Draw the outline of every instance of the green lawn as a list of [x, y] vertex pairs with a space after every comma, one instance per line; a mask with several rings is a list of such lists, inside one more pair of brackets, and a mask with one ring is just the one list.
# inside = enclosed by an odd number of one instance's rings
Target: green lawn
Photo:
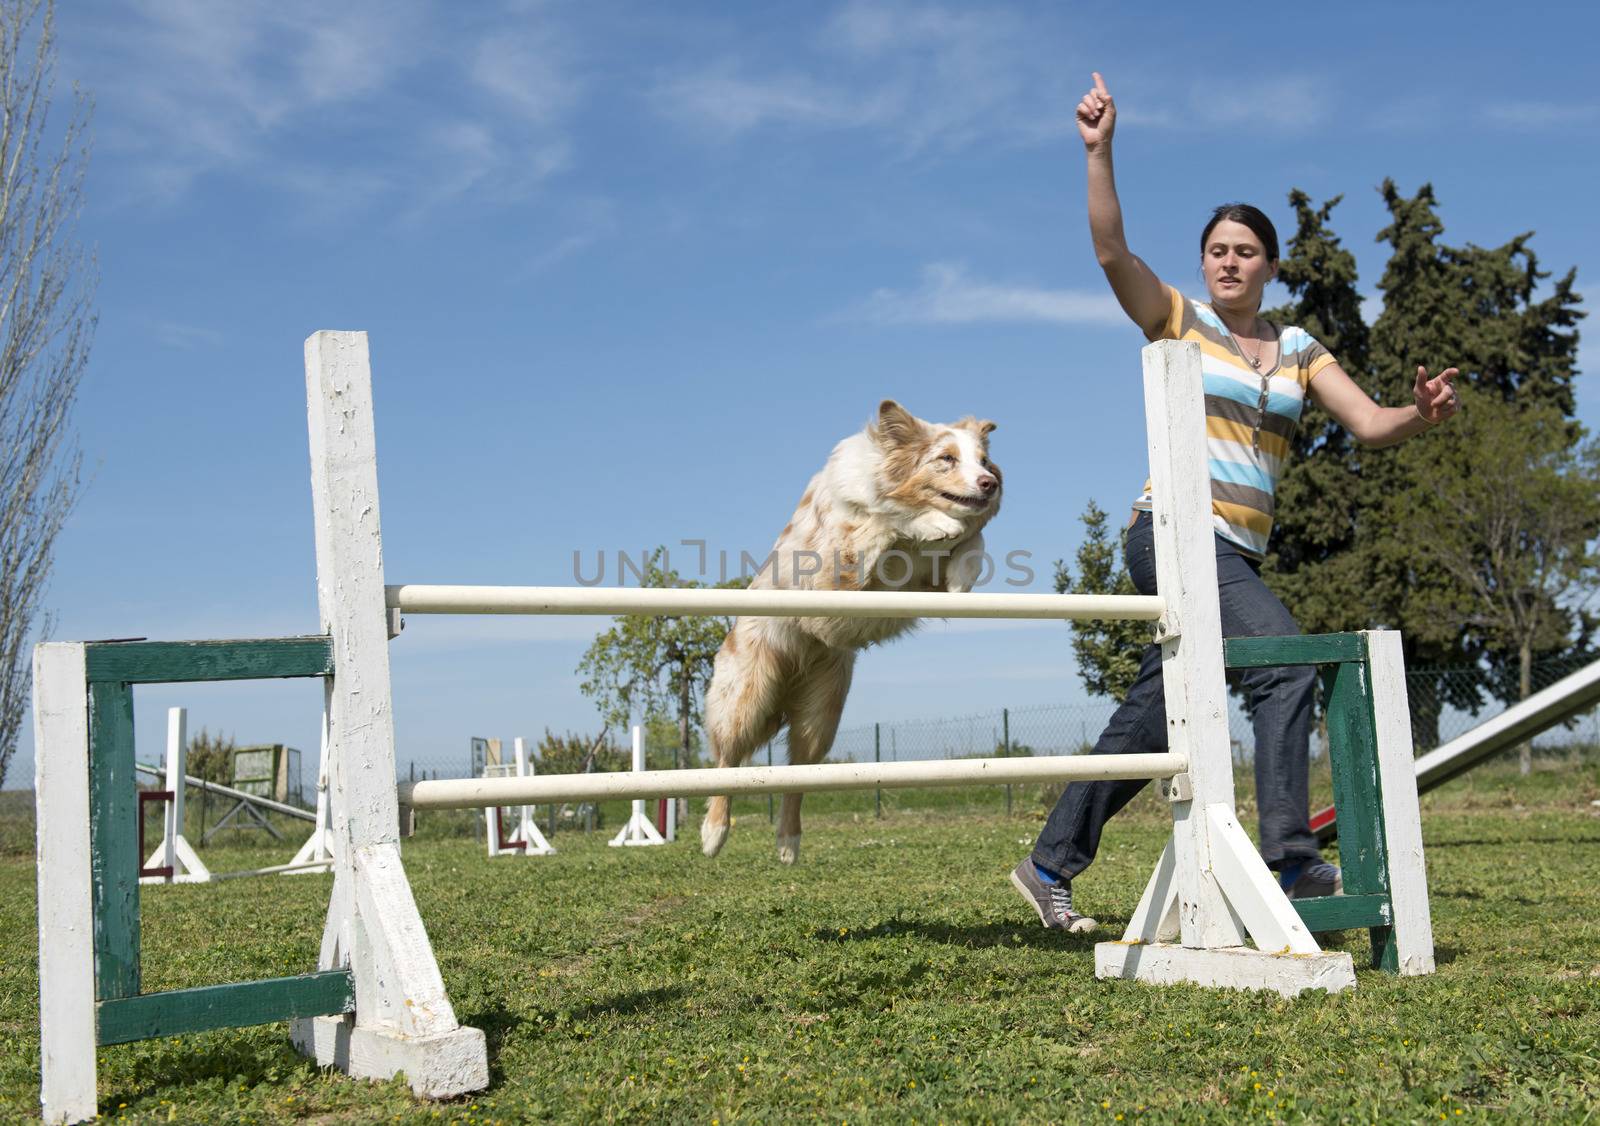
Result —
[[[282, 1025], [101, 1049], [100, 1106], [130, 1122], [828, 1121], [1441, 1121], [1497, 1115], [1567, 1121], [1600, 1120], [1600, 806], [1600, 766], [1546, 763], [1530, 780], [1495, 766], [1423, 799], [1440, 972], [1428, 979], [1398, 979], [1363, 970], [1355, 993], [1297, 998], [1096, 982], [1089, 938], [1046, 933], [1004, 880], [1044, 816], [1040, 793], [1018, 787], [1009, 819], [999, 791], [960, 802], [900, 794], [875, 818], [871, 794], [816, 803], [799, 867], [776, 864], [764, 801], [743, 805], [725, 854], [707, 862], [689, 839], [660, 849], [607, 849], [603, 834], [561, 833], [554, 858], [486, 860], [480, 840], [424, 829], [404, 855], [458, 1018], [489, 1035], [492, 1087], [473, 1100], [419, 1105], [399, 1082], [375, 1086], [320, 1073], [291, 1051]], [[145, 979], [152, 990], [311, 969], [330, 880], [304, 875], [145, 890]], [[0, 1034], [0, 1118], [17, 1121], [37, 1112], [37, 1032], [33, 868], [14, 802], [0, 840]], [[1109, 830], [1100, 862], [1077, 886], [1078, 900], [1114, 935], [1134, 904], [1163, 838], [1165, 808], [1143, 797]], [[208, 849], [208, 862], [220, 868], [281, 861], [291, 849]], [[1365, 935], [1341, 937], [1361, 965]]]

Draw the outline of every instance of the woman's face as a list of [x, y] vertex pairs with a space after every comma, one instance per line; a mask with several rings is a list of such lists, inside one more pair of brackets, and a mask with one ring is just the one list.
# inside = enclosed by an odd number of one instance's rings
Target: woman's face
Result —
[[1267, 259], [1262, 243], [1249, 227], [1236, 221], [1224, 219], [1216, 224], [1207, 238], [1202, 260], [1204, 278], [1213, 303], [1232, 310], [1255, 312], [1259, 307], [1265, 285], [1276, 275], [1277, 263]]

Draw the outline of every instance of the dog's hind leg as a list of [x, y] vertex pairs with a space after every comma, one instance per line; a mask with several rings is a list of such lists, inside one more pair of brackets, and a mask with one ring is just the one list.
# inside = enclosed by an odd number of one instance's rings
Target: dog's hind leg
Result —
[[[729, 634], [715, 658], [713, 676], [706, 693], [705, 727], [713, 755], [719, 768], [743, 765], [760, 745], [773, 737], [781, 724], [782, 660], [756, 630], [740, 619]], [[715, 856], [725, 843], [731, 825], [730, 800], [726, 795], [711, 797], [701, 826], [702, 850], [706, 856]]]
[[[855, 655], [851, 650], [830, 649], [825, 656], [803, 671], [789, 696], [789, 762], [796, 765], [809, 765], [821, 762], [831, 749], [850, 685]], [[799, 858], [801, 831], [800, 811], [803, 793], [785, 793], [783, 797], [777, 833], [778, 859], [785, 864], [794, 864]]]

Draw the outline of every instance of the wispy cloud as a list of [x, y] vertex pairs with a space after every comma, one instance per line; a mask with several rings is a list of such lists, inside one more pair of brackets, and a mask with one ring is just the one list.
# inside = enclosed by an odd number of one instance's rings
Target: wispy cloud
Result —
[[1576, 126], [1600, 122], [1600, 103], [1588, 102], [1509, 101], [1496, 103], [1484, 111], [1485, 119], [1499, 126], [1549, 129]]
[[534, 25], [497, 33], [481, 41], [475, 50], [470, 72], [473, 80], [484, 89], [496, 95], [528, 120], [545, 125], [554, 124], [577, 103], [582, 91], [582, 84], [569, 65], [569, 48], [552, 27]]
[[1061, 81], [1058, 51], [1029, 33], [1028, 26], [1008, 13], [905, 4], [888, 0], [854, 0], [839, 7], [810, 43], [797, 43], [786, 66], [776, 75], [755, 61], [719, 57], [668, 77], [653, 92], [657, 109], [676, 120], [724, 139], [764, 127], [872, 129], [888, 132], [907, 153], [957, 150], [977, 143], [1040, 144], [1071, 128], [1071, 107]]
[[414, 60], [408, 48], [418, 16], [414, 6], [358, 1], [330, 9], [311, 0], [283, 0], [277, 3], [216, 5], [200, 0], [138, 0], [123, 18], [87, 39], [87, 49], [97, 52], [100, 112], [115, 125], [102, 133], [106, 147], [133, 166], [147, 194], [171, 197], [182, 193], [199, 177], [227, 168], [261, 164], [273, 136], [333, 107], [357, 103], [381, 90]]
[[223, 333], [213, 329], [167, 321], [156, 321], [149, 324], [149, 331], [158, 343], [171, 349], [186, 351], [202, 348], [215, 348], [221, 345], [226, 339]]
[[886, 119], [893, 111], [881, 95], [864, 101], [805, 76], [795, 74], [757, 78], [741, 76], [735, 63], [719, 63], [712, 70], [668, 78], [656, 89], [661, 111], [691, 126], [729, 136], [769, 124], [856, 128]]
[[102, 125], [102, 153], [117, 163], [123, 203], [176, 202], [207, 176], [244, 177], [310, 203], [310, 216], [328, 218], [387, 198], [403, 220], [471, 193], [498, 200], [523, 198], [573, 162], [565, 127], [585, 91], [571, 69], [572, 55], [547, 9], [514, 6], [463, 31], [441, 27], [441, 13], [417, 0], [353, 0], [332, 6], [309, 0], [215, 4], [205, 0], [136, 0], [123, 17], [83, 37], [74, 72], [93, 72]]
[[1248, 124], [1259, 127], [1282, 129], [1301, 129], [1315, 125], [1326, 119], [1331, 109], [1324, 85], [1311, 79], [1282, 79], [1259, 82], [1231, 82], [1221, 89], [1209, 84], [1192, 92], [1190, 101], [1191, 121], [1215, 127]]
[[551, 244], [531, 255], [521, 268], [512, 275], [512, 280], [523, 280], [550, 268], [616, 233], [618, 225], [613, 206], [608, 199], [591, 198], [578, 202], [564, 220], [563, 227], [567, 232]]
[[969, 277], [961, 264], [935, 263], [924, 266], [921, 285], [913, 290], [878, 289], [845, 316], [878, 324], [968, 324], [986, 322], [1036, 322], [1070, 324], [1126, 324], [1126, 318], [1113, 297], [1105, 293], [1047, 289], [991, 283]]

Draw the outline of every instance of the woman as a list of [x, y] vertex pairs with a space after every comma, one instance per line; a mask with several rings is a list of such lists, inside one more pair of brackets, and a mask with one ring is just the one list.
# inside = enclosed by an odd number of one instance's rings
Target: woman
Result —
[[[1273, 519], [1273, 495], [1306, 394], [1366, 447], [1392, 446], [1449, 418], [1459, 409], [1452, 367], [1431, 378], [1418, 367], [1412, 406], [1381, 407], [1365, 394], [1321, 345], [1299, 328], [1275, 325], [1259, 317], [1263, 289], [1278, 271], [1278, 240], [1270, 220], [1254, 207], [1235, 203], [1217, 208], [1201, 235], [1201, 267], [1210, 302], [1190, 301], [1165, 284], [1126, 245], [1111, 161], [1116, 107], [1099, 73], [1076, 110], [1077, 125], [1086, 147], [1089, 221], [1096, 255], [1121, 306], [1149, 339], [1197, 340], [1202, 350], [1222, 626], [1225, 637], [1298, 634], [1295, 621], [1258, 575]], [[1241, 678], [1252, 704], [1261, 854], [1292, 898], [1333, 894], [1341, 887], [1337, 868], [1323, 861], [1309, 826], [1308, 762], [1315, 670], [1309, 667], [1247, 670]], [[1137, 780], [1071, 784], [1056, 804], [1030, 856], [1013, 871], [1011, 881], [1049, 928], [1086, 933], [1097, 924], [1072, 908], [1071, 881], [1092, 863], [1104, 824], [1147, 783]], [[1094, 747], [1094, 754], [1164, 751], [1166, 721], [1159, 646], [1150, 645], [1143, 656], [1137, 680]], [[1155, 594], [1155, 573], [1148, 483], [1125, 535], [1125, 561], [1139, 593]]]

